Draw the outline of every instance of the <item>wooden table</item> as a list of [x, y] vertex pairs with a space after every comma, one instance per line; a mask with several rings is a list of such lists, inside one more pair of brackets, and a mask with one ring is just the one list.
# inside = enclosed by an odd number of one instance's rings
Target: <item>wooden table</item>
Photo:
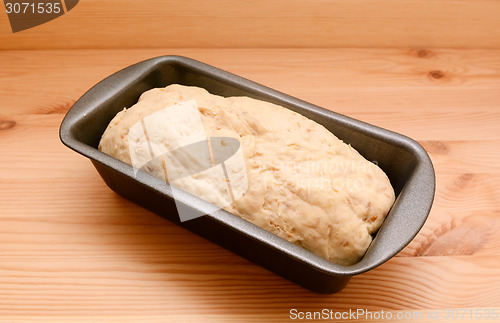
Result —
[[[409, 322], [433, 322], [451, 315], [451, 321], [494, 322], [486, 319], [487, 310], [500, 312], [500, 120], [500, 1], [487, 0], [355, 0], [258, 0], [252, 1], [202, 0], [180, 1], [84, 0], [65, 15], [40, 26], [12, 34], [6, 14], [0, 10], [0, 322], [291, 322], [290, 310], [309, 312], [326, 310], [335, 313], [363, 310], [373, 313], [360, 321], [380, 322], [381, 311], [406, 314]], [[332, 295], [316, 295], [195, 235], [123, 199], [107, 188], [87, 159], [62, 146], [57, 131], [65, 113], [86, 90], [109, 74], [143, 59], [166, 54], [185, 55], [219, 67], [326, 108], [409, 136], [419, 141], [429, 153], [436, 169], [437, 187], [435, 202], [427, 223], [411, 244], [394, 258], [369, 273], [354, 277], [342, 292]]]
[[[65, 50], [0, 52], [0, 272], [0, 322], [33, 321], [128, 321], [132, 322], [159, 321], [219, 322], [288, 320], [292, 308], [304, 311], [363, 309], [425, 311], [439, 309], [442, 318], [445, 309], [500, 308], [500, 146], [500, 50], [367, 49], [150, 49], [146, 50]], [[88, 161], [62, 145], [58, 137], [58, 128], [66, 111], [91, 86], [114, 71], [137, 61], [162, 54], [179, 54], [201, 60], [327, 108], [409, 136], [419, 141], [428, 151], [436, 168], [437, 182], [436, 199], [428, 221], [413, 242], [394, 258], [371, 272], [354, 277], [342, 292], [330, 296], [314, 294], [195, 235], [123, 199], [107, 188]]]

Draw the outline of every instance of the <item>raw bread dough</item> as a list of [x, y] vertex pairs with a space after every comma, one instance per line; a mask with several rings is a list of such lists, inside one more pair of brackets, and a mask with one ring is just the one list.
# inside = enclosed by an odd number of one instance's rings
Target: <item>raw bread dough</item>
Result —
[[[191, 143], [211, 137], [228, 137], [237, 139], [241, 142], [240, 162], [234, 158], [225, 167], [230, 176], [214, 184], [213, 179], [225, 175], [214, 166], [206, 171], [177, 180], [173, 184], [251, 222], [328, 260], [343, 265], [350, 265], [360, 261], [372, 240], [372, 234], [379, 228], [395, 199], [394, 191], [386, 175], [379, 167], [363, 158], [355, 149], [345, 144], [320, 124], [290, 110], [270, 103], [246, 97], [223, 97], [210, 94], [204, 89], [173, 84], [163, 88], [152, 89], [142, 94], [137, 104], [118, 113], [109, 124], [100, 141], [99, 149], [115, 158], [139, 168], [153, 157]], [[165, 180], [166, 166], [159, 162], [144, 169]], [[233, 199], [228, 198], [228, 180], [237, 194]], [[186, 156], [187, 163], [197, 163], [195, 156]], [[170, 169], [175, 169], [175, 162], [170, 162]]]

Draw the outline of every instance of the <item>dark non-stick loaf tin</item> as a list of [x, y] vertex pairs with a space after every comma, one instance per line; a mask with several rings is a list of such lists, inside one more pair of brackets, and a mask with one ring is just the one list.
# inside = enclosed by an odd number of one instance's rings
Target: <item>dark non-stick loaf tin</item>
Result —
[[[435, 193], [435, 178], [433, 166], [425, 150], [415, 141], [402, 135], [335, 113], [208, 65], [188, 58], [176, 56], [162, 56], [141, 62], [119, 71], [95, 85], [76, 102], [66, 115], [60, 128], [60, 138], [66, 146], [89, 158], [105, 182], [112, 190], [147, 209], [276, 273], [311, 290], [322, 293], [331, 293], [341, 290], [353, 275], [360, 274], [379, 266], [402, 250], [415, 236], [423, 225], [429, 213]], [[299, 113], [321, 124], [346, 143], [358, 150], [366, 159], [377, 162], [389, 178], [396, 192], [396, 201], [361, 261], [351, 266], [343, 266], [332, 263], [249, 222], [222, 209], [215, 212], [210, 204], [185, 192], [176, 193], [174, 201], [171, 187], [164, 181], [142, 171], [134, 172], [133, 167], [105, 154], [97, 149], [102, 134], [110, 121], [119, 111], [136, 103], [142, 93], [152, 88], [163, 87], [173, 83], [204, 88], [213, 94], [224, 96], [246, 96], [274, 103]], [[195, 219], [181, 222], [178, 215], [180, 211], [191, 213]]]

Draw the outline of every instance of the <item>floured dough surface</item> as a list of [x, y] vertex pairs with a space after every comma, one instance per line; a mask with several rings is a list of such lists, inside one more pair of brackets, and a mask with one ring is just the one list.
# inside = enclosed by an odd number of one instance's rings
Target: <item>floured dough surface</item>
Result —
[[[226, 166], [229, 175], [235, 178], [235, 183], [248, 183], [235, 185], [236, 199], [228, 199], [226, 184], [222, 181], [214, 186], [207, 181], [222, 174], [220, 169], [211, 168], [203, 172], [177, 180], [174, 185], [217, 205], [224, 205], [225, 209], [287, 240], [299, 245], [328, 260], [343, 265], [350, 265], [359, 261], [366, 251], [372, 240], [371, 234], [377, 230], [394, 202], [394, 191], [387, 177], [379, 167], [363, 158], [357, 151], [337, 138], [323, 126], [301, 115], [280, 106], [246, 97], [223, 97], [210, 94], [204, 88], [170, 85], [165, 88], [152, 89], [142, 94], [137, 104], [118, 113], [110, 123], [103, 135], [98, 149], [129, 164], [145, 163], [152, 158], [151, 151], [162, 153], [178, 148], [186, 143], [172, 139], [168, 133], [178, 129], [184, 137], [192, 137], [189, 143], [209, 137], [228, 137], [238, 139], [241, 145], [240, 164], [235, 157]], [[160, 162], [144, 169], [165, 180], [165, 166]], [[141, 124], [151, 130], [145, 136], [134, 128]], [[155, 124], [155, 120], [168, 120], [175, 117], [175, 122]], [[186, 156], [186, 163], [199, 163], [197, 159]], [[196, 129], [196, 124], [203, 128], [204, 136]], [[155, 117], [167, 112], [163, 119]], [[186, 127], [194, 133], [185, 132]], [[171, 168], [178, 167], [172, 162]]]

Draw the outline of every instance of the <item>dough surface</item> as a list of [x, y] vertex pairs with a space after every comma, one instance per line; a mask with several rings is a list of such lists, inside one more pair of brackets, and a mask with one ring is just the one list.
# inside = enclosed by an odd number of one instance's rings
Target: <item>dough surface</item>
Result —
[[[365, 159], [353, 148], [345, 144], [325, 128], [317, 123], [288, 109], [266, 102], [246, 97], [223, 97], [210, 94], [204, 89], [173, 84], [163, 88], [152, 89], [142, 94], [137, 104], [118, 113], [109, 124], [100, 141], [99, 150], [131, 165], [145, 165], [155, 156], [209, 137], [227, 137], [239, 140], [241, 147], [239, 157], [225, 163], [229, 179], [225, 178], [214, 184], [212, 179], [221, 177], [221, 170], [214, 167], [190, 176], [178, 179], [172, 184], [245, 219], [332, 262], [344, 265], [354, 264], [362, 258], [372, 240], [372, 234], [377, 231], [394, 202], [395, 196], [394, 191], [386, 175], [379, 167]], [[157, 161], [143, 169], [167, 181], [166, 169], [178, 169], [174, 161]], [[195, 156], [186, 156], [186, 163], [199, 163]], [[232, 184], [233, 194], [228, 198], [228, 181]], [[140, 124], [148, 133], [137, 130]], [[163, 122], [175, 117], [175, 122]], [[202, 132], [195, 130], [197, 125], [202, 128]]]

